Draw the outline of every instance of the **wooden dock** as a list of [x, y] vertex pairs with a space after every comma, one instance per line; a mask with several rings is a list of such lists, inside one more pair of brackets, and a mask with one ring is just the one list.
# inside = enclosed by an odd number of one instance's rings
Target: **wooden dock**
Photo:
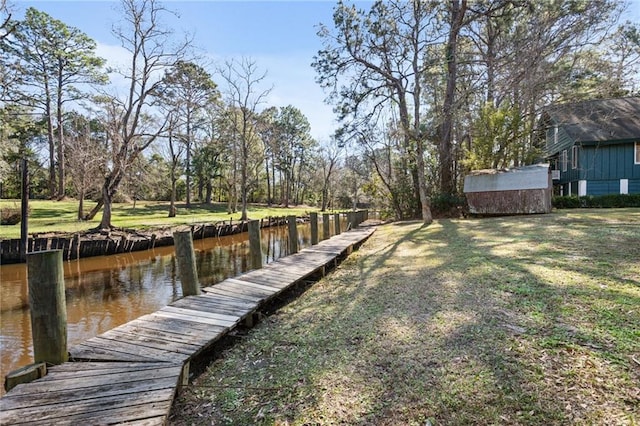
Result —
[[178, 386], [187, 382], [190, 361], [225, 335], [241, 322], [247, 320], [266, 303], [295, 284], [315, 274], [324, 274], [325, 268], [334, 266], [369, 237], [375, 229], [368, 227], [361, 227], [335, 236], [287, 257], [281, 258], [263, 267], [205, 288], [201, 295], [184, 297], [157, 311], [120, 326], [73, 347], [69, 350], [72, 361], [49, 368], [47, 376], [33, 382], [16, 386], [0, 400], [0, 425], [76, 425], [80, 424], [95, 425], [111, 424], [158, 425], [166, 423]]

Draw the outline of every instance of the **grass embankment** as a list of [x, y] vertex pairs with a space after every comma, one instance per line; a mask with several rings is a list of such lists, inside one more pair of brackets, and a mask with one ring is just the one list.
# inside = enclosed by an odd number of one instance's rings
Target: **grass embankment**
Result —
[[[137, 201], [135, 209], [132, 203], [117, 203], [113, 205], [112, 216], [112, 224], [117, 227], [141, 230], [158, 227], [198, 223], [212, 223], [228, 219], [239, 220], [241, 213], [227, 214], [227, 203], [201, 204], [192, 204], [192, 209], [187, 209], [184, 204], [177, 204], [177, 216], [173, 218], [168, 218], [168, 202], [157, 202]], [[92, 221], [77, 221], [77, 201], [54, 201], [30, 200], [29, 233], [64, 232], [72, 233], [84, 231], [97, 227], [101, 218], [101, 211]], [[260, 219], [270, 216], [303, 215], [316, 209], [305, 207], [280, 208], [276, 207], [270, 208], [260, 205], [251, 205], [248, 209], [249, 219]], [[20, 224], [0, 226], [0, 238], [20, 238]], [[20, 200], [0, 200], [0, 209], [20, 209]], [[85, 212], [96, 206], [94, 202], [85, 201]]]
[[379, 227], [372, 237], [338, 268], [296, 299], [259, 324], [211, 364], [199, 378], [182, 389], [174, 407], [172, 424], [350, 424], [401, 425], [448, 424], [638, 424], [640, 417], [640, 210], [563, 211], [542, 216], [437, 221], [427, 228], [418, 223], [397, 223]]

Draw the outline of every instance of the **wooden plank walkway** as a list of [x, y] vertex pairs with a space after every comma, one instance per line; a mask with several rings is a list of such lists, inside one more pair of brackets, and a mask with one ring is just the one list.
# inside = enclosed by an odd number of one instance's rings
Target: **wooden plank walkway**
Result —
[[200, 296], [184, 297], [157, 311], [120, 326], [70, 348], [71, 362], [49, 368], [47, 376], [31, 383], [19, 385], [7, 393], [0, 401], [0, 425], [76, 425], [80, 424], [95, 425], [111, 424], [156, 425], [165, 424], [178, 386], [188, 380], [189, 363], [192, 358], [205, 350], [266, 303], [295, 284], [314, 274], [324, 273], [327, 265], [334, 265], [370, 236], [375, 228], [366, 227], [348, 231], [294, 254], [277, 260], [263, 267], [205, 288]]

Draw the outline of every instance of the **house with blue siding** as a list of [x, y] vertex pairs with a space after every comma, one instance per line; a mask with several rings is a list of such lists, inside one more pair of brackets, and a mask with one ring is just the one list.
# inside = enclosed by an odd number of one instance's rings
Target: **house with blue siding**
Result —
[[619, 99], [596, 100], [554, 105], [546, 108], [543, 113], [542, 120], [546, 144], [546, 156], [551, 165], [554, 190], [555, 195], [575, 195], [640, 194], [640, 97], [617, 98]]

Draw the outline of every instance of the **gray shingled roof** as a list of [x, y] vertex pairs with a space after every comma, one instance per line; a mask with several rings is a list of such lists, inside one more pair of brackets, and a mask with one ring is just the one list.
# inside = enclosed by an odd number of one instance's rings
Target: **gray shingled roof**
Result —
[[545, 109], [552, 123], [562, 127], [575, 142], [588, 143], [624, 141], [640, 141], [640, 97], [630, 97], [625, 98], [602, 100], [597, 100], [551, 106]]

